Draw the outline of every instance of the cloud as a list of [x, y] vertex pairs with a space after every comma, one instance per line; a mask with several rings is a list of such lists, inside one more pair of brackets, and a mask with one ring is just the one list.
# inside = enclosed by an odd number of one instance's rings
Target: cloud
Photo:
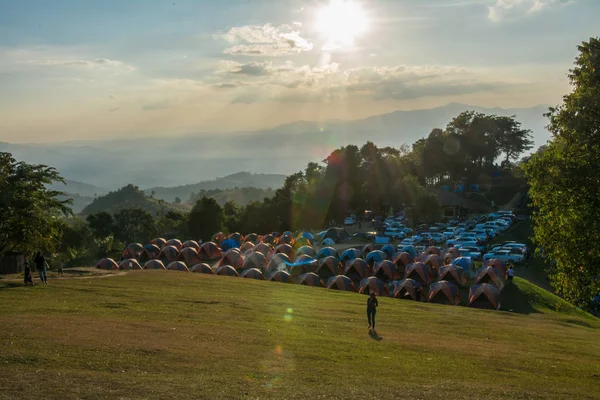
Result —
[[115, 107], [108, 110], [110, 112], [115, 112], [121, 109], [119, 108], [121, 107]]
[[121, 61], [116, 60], [112, 60], [105, 58], [96, 58], [88, 60], [46, 60], [39, 63], [40, 65], [49, 66], [81, 67], [84, 68], [99, 68], [116, 69], [128, 71], [134, 71], [135, 68]]
[[224, 34], [218, 34], [214, 36], [232, 43], [232, 46], [225, 49], [222, 53], [230, 55], [255, 56], [274, 57], [299, 53], [313, 50], [313, 44], [307, 40], [300, 36], [300, 32], [294, 28], [299, 28], [302, 24], [294, 22], [294, 26], [286, 25], [274, 26], [270, 24], [260, 25], [251, 25], [232, 28]]
[[263, 76], [272, 75], [292, 70], [293, 68], [291, 61], [288, 61], [283, 64], [277, 65], [270, 61], [254, 61], [246, 63], [239, 63], [232, 61], [221, 61], [221, 68], [217, 71], [220, 73], [237, 74], [251, 76]]
[[142, 106], [142, 110], [147, 111], [165, 110], [170, 108], [171, 107], [171, 103], [167, 100], [159, 100], [153, 102], [147, 103], [143, 105]]
[[515, 18], [534, 13], [539, 12], [552, 6], [571, 4], [574, 0], [495, 0], [494, 4], [489, 6], [488, 11], [488, 18], [493, 21], [498, 21], [506, 19]]

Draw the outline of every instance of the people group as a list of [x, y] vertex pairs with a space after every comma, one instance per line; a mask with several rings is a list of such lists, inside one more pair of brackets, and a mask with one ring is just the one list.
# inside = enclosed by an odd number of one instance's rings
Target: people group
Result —
[[[45, 257], [44, 256], [41, 251], [38, 251], [33, 258], [33, 263], [38, 274], [42, 284], [48, 284], [47, 277], [47, 271], [49, 267]], [[32, 267], [27, 259], [25, 260], [24, 275], [24, 281], [25, 285], [34, 285], [33, 278], [33, 272]], [[61, 267], [59, 273], [62, 273], [62, 267]]]

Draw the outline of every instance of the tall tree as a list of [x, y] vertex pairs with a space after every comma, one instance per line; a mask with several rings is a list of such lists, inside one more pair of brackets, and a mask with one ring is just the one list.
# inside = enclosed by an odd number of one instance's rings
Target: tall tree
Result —
[[62, 192], [50, 190], [46, 186], [56, 182], [65, 182], [59, 173], [53, 168], [42, 165], [33, 165], [16, 161], [10, 153], [0, 152], [0, 254], [6, 251], [32, 252], [36, 250], [54, 250], [60, 239], [61, 223], [60, 218], [72, 214], [70, 207], [71, 200], [59, 200], [57, 196], [66, 196]]
[[213, 198], [203, 197], [197, 201], [189, 215], [188, 224], [188, 231], [191, 236], [205, 241], [210, 240], [213, 234], [220, 231], [222, 228], [223, 211], [220, 205]]
[[95, 214], [89, 215], [86, 219], [94, 237], [99, 239], [108, 237], [113, 233], [115, 229], [114, 222], [112, 215], [107, 212], [103, 211]]
[[533, 142], [530, 130], [522, 128], [520, 123], [515, 120], [515, 117], [510, 117], [500, 116], [495, 118], [496, 127], [497, 129], [496, 134], [499, 151], [505, 155], [505, 159], [504, 164], [507, 165], [513, 161], [518, 159], [521, 154], [533, 147]]
[[570, 70], [569, 78], [574, 91], [563, 97], [562, 105], [551, 109], [547, 115], [550, 119], [549, 129], [554, 137], [543, 151], [537, 152], [525, 166], [531, 187], [530, 195], [536, 210], [533, 216], [535, 239], [545, 256], [555, 261], [555, 266], [551, 272], [551, 281], [558, 293], [579, 306], [587, 307], [596, 293], [600, 292], [600, 220], [598, 212], [600, 208], [600, 40], [595, 37], [580, 45], [574, 68]]
[[148, 243], [156, 233], [156, 225], [153, 216], [148, 212], [139, 208], [129, 208], [120, 210], [114, 217], [115, 225], [115, 238], [124, 243], [131, 243], [135, 242], [140, 243]]

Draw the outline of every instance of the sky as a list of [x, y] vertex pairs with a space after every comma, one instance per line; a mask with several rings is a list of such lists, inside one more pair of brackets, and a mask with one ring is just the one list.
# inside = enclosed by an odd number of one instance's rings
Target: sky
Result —
[[301, 120], [357, 119], [398, 110], [431, 108], [454, 102], [489, 107], [515, 108], [558, 103], [570, 89], [566, 74], [577, 54], [577, 44], [599, 34], [600, 1], [591, 0], [120, 0], [0, 0], [0, 141], [16, 143], [53, 142], [90, 139], [163, 137], [198, 132], [225, 134], [232, 131], [252, 131]]

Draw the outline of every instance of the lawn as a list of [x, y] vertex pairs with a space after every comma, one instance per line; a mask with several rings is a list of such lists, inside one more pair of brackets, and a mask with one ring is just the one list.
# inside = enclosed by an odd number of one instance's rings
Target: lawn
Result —
[[141, 271], [105, 278], [54, 279], [46, 286], [5, 285], [0, 291], [0, 398], [76, 399], [119, 398], [177, 399], [182, 398], [228, 399], [247, 398], [282, 398], [473, 399], [600, 398], [600, 322], [523, 280], [505, 288], [502, 302], [515, 312], [490, 311], [381, 298], [378, 314], [378, 337], [368, 336], [364, 295], [294, 285], [178, 272]]

